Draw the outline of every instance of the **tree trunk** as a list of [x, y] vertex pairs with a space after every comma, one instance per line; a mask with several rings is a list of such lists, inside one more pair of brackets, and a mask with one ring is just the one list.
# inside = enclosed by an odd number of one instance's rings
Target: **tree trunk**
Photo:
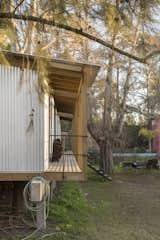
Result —
[[152, 140], [150, 138], [148, 142], [149, 152], [152, 152]]
[[105, 174], [109, 175], [113, 174], [113, 160], [112, 147], [110, 141], [106, 140], [108, 141], [103, 141], [100, 146], [100, 156], [101, 154], [100, 171], [101, 169], [104, 173]]
[[[113, 174], [113, 166], [112, 147], [112, 142], [113, 144], [112, 137], [112, 124], [111, 115], [112, 93], [112, 80], [113, 62], [113, 53], [112, 51], [109, 55], [108, 70], [106, 79], [105, 84], [104, 106], [103, 121], [103, 133], [104, 138], [102, 143], [100, 147], [102, 155], [103, 163], [103, 169], [105, 174], [110, 175], [112, 172]], [[114, 35], [113, 42], [114, 43], [115, 36]]]

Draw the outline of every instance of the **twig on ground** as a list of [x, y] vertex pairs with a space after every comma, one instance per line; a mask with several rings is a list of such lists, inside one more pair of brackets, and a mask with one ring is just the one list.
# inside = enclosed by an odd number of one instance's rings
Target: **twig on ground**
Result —
[[49, 233], [44, 235], [39, 239], [42, 240], [48, 237], [50, 237], [54, 235], [61, 235], [59, 234], [63, 235], [67, 235], [66, 234], [65, 232], [52, 232], [54, 233]]

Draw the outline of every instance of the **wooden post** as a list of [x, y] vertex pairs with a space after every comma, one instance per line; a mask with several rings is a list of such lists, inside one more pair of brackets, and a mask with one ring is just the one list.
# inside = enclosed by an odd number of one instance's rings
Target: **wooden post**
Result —
[[74, 149], [74, 153], [78, 154], [77, 158], [79, 166], [83, 172], [86, 177], [87, 163], [87, 131], [88, 112], [87, 103], [87, 93], [88, 87], [90, 87], [92, 83], [93, 78], [93, 74], [96, 76], [97, 70], [97, 68], [94, 73], [93, 72], [93, 69], [87, 66], [85, 66], [83, 70], [83, 77], [82, 77], [80, 86], [78, 92], [78, 97], [76, 101], [73, 123], [72, 129], [74, 134], [80, 136], [75, 139]]
[[36, 219], [37, 229], [45, 230], [46, 228], [46, 216], [47, 218], [46, 213], [46, 203], [45, 201], [41, 203], [37, 203], [37, 207], [39, 208], [39, 211], [36, 212]]
[[79, 90], [78, 97], [76, 103], [75, 109], [74, 120], [73, 124], [74, 134], [77, 135], [74, 146], [74, 151], [77, 155], [77, 158], [79, 166], [84, 173], [86, 172], [86, 153], [87, 149], [86, 144], [86, 137], [83, 137], [87, 135], [87, 116], [86, 118], [87, 112], [87, 105], [87, 84], [84, 78], [82, 79], [81, 80], [81, 86]]
[[54, 180], [52, 180], [50, 184], [50, 200], [53, 200], [55, 189], [56, 191], [56, 181]]

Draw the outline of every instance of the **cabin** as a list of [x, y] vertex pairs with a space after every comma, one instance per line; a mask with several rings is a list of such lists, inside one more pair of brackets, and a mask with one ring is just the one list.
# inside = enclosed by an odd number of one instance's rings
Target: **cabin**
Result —
[[[52, 59], [48, 59], [43, 57], [17, 53], [6, 51], [2, 51], [3, 56], [0, 60], [0, 137], [0, 181], [27, 181], [31, 179], [35, 176], [42, 176], [49, 180], [64, 181], [72, 180], [75, 181], [84, 181], [86, 177], [87, 145], [87, 90], [92, 84], [99, 70], [99, 66], [62, 60]], [[58, 159], [53, 161], [53, 144], [57, 138], [61, 145], [61, 154]], [[70, 123], [70, 128], [67, 132], [62, 129], [62, 121], [66, 121]], [[44, 93], [39, 84], [42, 79], [45, 88], [49, 86], [52, 90]], [[39, 68], [38, 62], [45, 64], [45, 74], [43, 68]]]

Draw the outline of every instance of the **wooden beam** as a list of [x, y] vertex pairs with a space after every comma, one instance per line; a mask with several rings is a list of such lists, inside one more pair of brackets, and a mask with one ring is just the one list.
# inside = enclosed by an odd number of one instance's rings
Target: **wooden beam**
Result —
[[61, 62], [62, 60], [62, 63], [58, 62], [50, 62], [50, 66], [55, 68], [69, 70], [69, 71], [80, 72], [82, 71], [82, 67], [80, 66], [75, 65], [77, 64], [71, 63], [64, 63], [62, 59]]
[[49, 80], [49, 84], [51, 85], [54, 84], [58, 83], [56, 84], [61, 84], [65, 85], [70, 84], [78, 86], [80, 82], [81, 81], [75, 81], [71, 79], [67, 80], [69, 79], [55, 78], [53, 76], [53, 78]]
[[[79, 86], [78, 98], [76, 102], [74, 115], [73, 124], [73, 130], [75, 135], [86, 136], [87, 134], [87, 82], [85, 77], [85, 75], [83, 80], [82, 78], [81, 84], [80, 88]], [[81, 155], [78, 158], [78, 164], [82, 171], [86, 174], [87, 150], [87, 142], [84, 137], [80, 137], [82, 138], [78, 138], [75, 140], [74, 149], [74, 153], [79, 154]], [[83, 154], [83, 155], [80, 154], [84, 153]]]
[[71, 98], [69, 98], [58, 96], [55, 95], [54, 97], [56, 104], [63, 104], [65, 107], [66, 104], [73, 105], [75, 104], [75, 99]]
[[37, 229], [44, 230], [46, 230], [46, 221], [47, 217], [46, 214], [46, 210], [47, 206], [46, 205], [46, 201], [42, 201], [44, 202], [40, 202], [36, 203], [36, 205], [39, 210], [37, 211], [36, 212], [36, 221]]
[[84, 78], [85, 76], [85, 81], [87, 81], [87, 87], [91, 87], [91, 86], [93, 83], [100, 69], [100, 66], [93, 66], [95, 67], [88, 65], [87, 65], [83, 68]]
[[73, 119], [73, 114], [61, 112], [58, 112], [59, 117], [69, 119]]
[[50, 81], [50, 83], [52, 83], [56, 81], [60, 82], [58, 81], [60, 81], [64, 83], [68, 83], [69, 82], [75, 84], [79, 84], [80, 80], [80, 78], [76, 78], [78, 79], [71, 77], [67, 77], [58, 75], [50, 74], [49, 73], [48, 77]]
[[60, 112], [64, 112], [73, 114], [74, 112], [74, 106], [61, 104], [56, 104], [57, 110]]
[[48, 70], [51, 75], [54, 74], [52, 75], [57, 75], [61, 76], [74, 78], [81, 79], [82, 75], [82, 73], [80, 72], [71, 71], [63, 69], [53, 68], [48, 68]]
[[65, 87], [71, 86], [72, 87], [77, 87], [78, 89], [79, 85], [79, 82], [68, 82], [57, 80], [59, 81], [55, 80], [56, 81], [52, 80], [54, 81], [49, 85], [53, 86], [51, 85], [55, 86], [53, 85], [59, 85]]
[[78, 98], [80, 93], [83, 81], [83, 77], [80, 82], [78, 90], [77, 97]]
[[76, 93], [74, 92], [78, 92], [78, 88], [79, 86], [78, 85], [68, 84], [63, 83], [62, 85], [62, 83], [54, 82], [54, 84], [48, 85], [54, 90], [59, 90], [72, 92]]
[[59, 90], [54, 90], [54, 95], [57, 96], [71, 98], [75, 99], [77, 96], [77, 94], [69, 91]]
[[28, 181], [32, 179], [33, 177], [37, 176], [41, 176], [50, 181], [54, 180], [57, 181], [65, 181], [63, 180], [70, 181], [70, 180], [77, 181], [83, 181], [85, 180], [84, 175], [82, 172], [75, 173], [75, 172], [64, 173], [58, 172], [42, 172], [44, 173], [36, 172], [38, 173], [34, 172], [36, 173], [0, 173], [0, 181]]
[[71, 84], [69, 86], [67, 83], [67, 85], [55, 83], [49, 86], [52, 88], [54, 89], [52, 90], [58, 90], [69, 91], [75, 93], [77, 92], [78, 88], [78, 86], [75, 86]]

